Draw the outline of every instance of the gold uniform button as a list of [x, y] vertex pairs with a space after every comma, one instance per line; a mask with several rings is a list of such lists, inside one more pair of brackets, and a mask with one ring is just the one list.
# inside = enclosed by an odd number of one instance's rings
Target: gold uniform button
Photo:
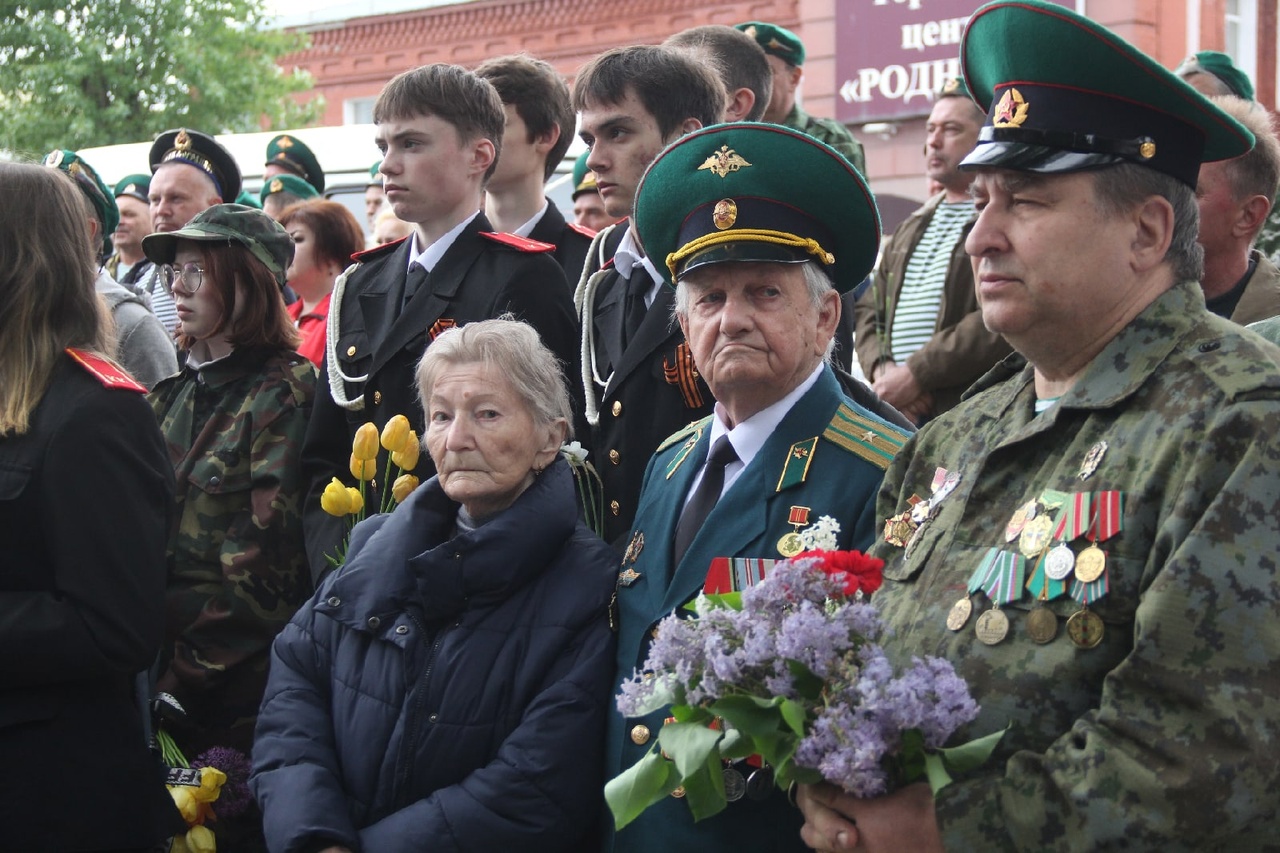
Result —
[[672, 791], [671, 795], [673, 798], [680, 799], [684, 798], [686, 795], [685, 787], [680, 786]]
[[620, 455], [616, 449], [612, 449], [614, 450], [610, 450], [608, 455], [611, 462], [616, 465], [619, 464]]
[[622, 409], [622, 405], [620, 401], [615, 401], [612, 406], [611, 410], [614, 417], [620, 416]]
[[649, 740], [651, 733], [649, 728], [644, 725], [635, 725], [630, 732], [630, 737], [634, 744], [639, 745], [644, 745]]
[[375, 391], [373, 398], [375, 405], [380, 405], [382, 397], [380, 391]]
[[347, 349], [346, 353], [348, 357], [352, 357], [357, 353], [357, 348], [353, 345]]
[[618, 501], [615, 500], [610, 502], [610, 510], [614, 516], [618, 516], [620, 513], [620, 505]]

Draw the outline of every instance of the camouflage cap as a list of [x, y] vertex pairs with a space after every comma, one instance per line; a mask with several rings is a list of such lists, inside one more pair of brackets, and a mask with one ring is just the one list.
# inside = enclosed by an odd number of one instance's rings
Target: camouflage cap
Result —
[[160, 165], [172, 161], [185, 163], [200, 170], [212, 179], [220, 197], [224, 200], [237, 198], [241, 190], [241, 172], [234, 158], [226, 148], [204, 133], [183, 128], [163, 132], [154, 142], [150, 151], [149, 161], [153, 174]]
[[96, 171], [75, 152], [63, 149], [54, 149], [43, 160], [45, 166], [58, 169], [69, 175], [91, 203], [102, 228], [100, 236], [103, 242], [102, 250], [105, 256], [110, 254], [112, 250], [111, 236], [119, 224], [119, 211], [114, 194], [101, 179]]
[[118, 199], [123, 196], [128, 196], [149, 204], [149, 186], [150, 176], [145, 174], [131, 174], [122, 179], [114, 186], [114, 197]]
[[1194, 73], [1205, 73], [1215, 77], [1228, 87], [1232, 93], [1247, 100], [1254, 100], [1255, 90], [1247, 74], [1236, 66], [1228, 54], [1217, 51], [1204, 50], [1196, 53], [1186, 58], [1173, 73], [1184, 78]]
[[804, 45], [800, 38], [789, 30], [771, 23], [752, 21], [736, 25], [735, 29], [739, 30], [754, 38], [767, 54], [775, 56], [794, 66], [800, 67], [804, 65], [806, 54]]
[[325, 187], [325, 174], [311, 149], [297, 137], [287, 134], [280, 134], [268, 142], [265, 166], [280, 166], [302, 179], [312, 186], [317, 194], [323, 192]]
[[643, 177], [636, 193], [635, 224], [640, 241], [669, 284], [701, 265], [724, 262], [759, 261], [785, 263], [819, 262], [841, 293], [848, 292], [866, 276], [875, 261], [881, 237], [880, 219], [874, 199], [862, 175], [838, 151], [806, 134], [783, 126], [749, 122], [712, 125], [679, 138], [660, 153]]
[[585, 150], [575, 161], [572, 177], [573, 185], [572, 199], [576, 200], [582, 194], [588, 192], [598, 192], [597, 181], [594, 173], [588, 169], [586, 162], [590, 152]]
[[284, 285], [286, 281], [286, 271], [293, 258], [294, 246], [292, 238], [274, 219], [257, 209], [237, 204], [217, 204], [200, 212], [182, 228], [174, 232], [150, 234], [143, 239], [143, 251], [156, 264], [172, 264], [180, 240], [203, 242], [238, 243], [246, 248], [269, 269], [279, 284]]
[[259, 197], [260, 206], [264, 206], [270, 196], [280, 193], [289, 193], [303, 200], [319, 197], [319, 194], [310, 183], [293, 175], [285, 174], [266, 178], [260, 192]]

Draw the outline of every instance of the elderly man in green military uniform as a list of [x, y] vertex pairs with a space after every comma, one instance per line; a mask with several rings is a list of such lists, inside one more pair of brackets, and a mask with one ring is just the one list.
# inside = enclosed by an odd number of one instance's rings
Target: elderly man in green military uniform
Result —
[[1200, 290], [1195, 185], [1200, 163], [1243, 155], [1254, 142], [1248, 131], [1165, 69], [1098, 24], [1043, 0], [1000, 0], [973, 13], [962, 44], [962, 71], [989, 118], [964, 166], [974, 170], [978, 218], [968, 238], [984, 320], [1018, 351], [984, 377], [960, 405], [925, 426], [899, 454], [886, 475], [877, 511], [886, 528], [873, 553], [886, 558], [885, 585], [872, 599], [895, 638], [890, 656], [943, 655], [967, 681], [982, 711], [956, 739], [1008, 729], [991, 761], [936, 793], [923, 783], [861, 801], [828, 786], [800, 787], [806, 842], [820, 850], [1257, 850], [1273, 848], [1280, 835], [1280, 769], [1275, 746], [1280, 734], [1280, 592], [1275, 567], [1280, 544], [1280, 351], [1207, 310]]
[[803, 132], [831, 146], [844, 156], [865, 176], [866, 171], [863, 147], [843, 124], [833, 120], [811, 116], [801, 108], [796, 93], [802, 78], [806, 52], [803, 42], [791, 31], [771, 23], [752, 21], [737, 25], [736, 28], [755, 38], [765, 52], [772, 71], [772, 93], [761, 121], [783, 125]]
[[[824, 527], [834, 534], [826, 547], [867, 548], [875, 533], [874, 502], [882, 474], [907, 435], [845, 396], [826, 358], [840, 316], [840, 296], [864, 277], [874, 261], [881, 233], [875, 204], [862, 176], [833, 149], [791, 128], [738, 122], [695, 131], [668, 146], [650, 168], [638, 192], [635, 219], [641, 241], [675, 287], [675, 312], [697, 368], [715, 397], [714, 413], [669, 436], [650, 461], [617, 587], [618, 681], [628, 678], [645, 660], [655, 624], [705, 589], [718, 558], [774, 561], [800, 553], [804, 536]], [[612, 837], [612, 851], [802, 851], [799, 815], [772, 783], [771, 769], [746, 761], [726, 763], [729, 808], [695, 825], [678, 789]], [[640, 718], [611, 717], [607, 742], [607, 776], [615, 776], [647, 753], [665, 718], [660, 712]]]

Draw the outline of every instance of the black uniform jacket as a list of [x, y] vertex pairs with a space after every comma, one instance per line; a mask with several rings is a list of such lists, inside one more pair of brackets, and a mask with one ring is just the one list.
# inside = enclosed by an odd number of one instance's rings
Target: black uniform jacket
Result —
[[593, 231], [573, 223], [567, 222], [559, 209], [548, 198], [548, 205], [544, 214], [529, 234], [530, 239], [552, 244], [555, 248], [554, 257], [563, 269], [570, 292], [576, 286], [582, 273], [587, 254], [595, 235]]

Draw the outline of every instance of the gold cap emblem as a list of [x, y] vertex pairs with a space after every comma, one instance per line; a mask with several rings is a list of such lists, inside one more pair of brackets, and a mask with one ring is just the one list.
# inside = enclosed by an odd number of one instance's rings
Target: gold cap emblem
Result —
[[174, 139], [174, 146], [177, 151], [188, 151], [192, 146], [192, 141], [189, 135], [185, 129], [180, 129]]
[[123, 188], [122, 194], [130, 194], [137, 193], [138, 189], [136, 185], [132, 183]]
[[736, 221], [737, 215], [737, 205], [732, 199], [722, 199], [714, 206], [712, 217], [714, 226], [720, 230], [724, 230], [733, 227]]
[[719, 177], [724, 178], [728, 173], [737, 171], [743, 167], [748, 167], [752, 165], [726, 145], [722, 145], [719, 150], [711, 155], [699, 166], [697, 170], [709, 170]]
[[269, 193], [278, 193], [283, 191], [284, 186], [281, 180], [277, 178], [272, 181], [269, 188]]
[[994, 127], [1019, 127], [1024, 123], [1029, 109], [1029, 105], [1017, 89], [1011, 87], [1005, 91], [995, 110], [992, 123]]
[[283, 136], [278, 140], [277, 145], [279, 148], [286, 149], [291, 148], [294, 144], [292, 140], [287, 136]]
[[754, 25], [747, 27], [744, 31], [744, 33], [754, 39], [757, 35], [757, 29]]
[[59, 148], [50, 152], [46, 157], [43, 164], [48, 167], [56, 168], [60, 166], [63, 160], [63, 152]]
[[1148, 138], [1142, 140], [1139, 149], [1139, 154], [1143, 159], [1148, 160], [1154, 157], [1156, 153], [1156, 145], [1154, 141]]

